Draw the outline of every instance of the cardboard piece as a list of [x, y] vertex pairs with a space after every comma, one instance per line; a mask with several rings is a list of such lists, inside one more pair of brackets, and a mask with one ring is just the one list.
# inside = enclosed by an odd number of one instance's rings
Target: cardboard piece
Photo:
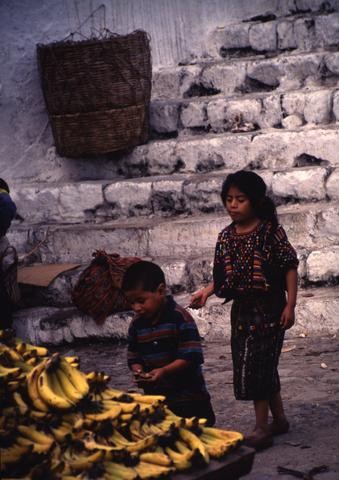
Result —
[[18, 267], [18, 283], [44, 287], [46, 287], [61, 273], [70, 270], [74, 269], [80, 266], [82, 264], [74, 264], [68, 263], [66, 264], [39, 264], [23, 267]]

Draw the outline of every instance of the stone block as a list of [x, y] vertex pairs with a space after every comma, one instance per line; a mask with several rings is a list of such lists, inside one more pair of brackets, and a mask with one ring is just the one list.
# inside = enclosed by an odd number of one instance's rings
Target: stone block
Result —
[[151, 92], [152, 99], [166, 99], [179, 97], [180, 93], [180, 68], [172, 69], [167, 68], [167, 69], [154, 70], [152, 77], [152, 88]]
[[205, 124], [205, 119], [206, 115], [205, 111], [206, 109], [205, 102], [191, 102], [186, 105], [183, 104], [181, 109], [180, 118], [182, 125], [186, 128], [190, 128], [203, 127]]
[[223, 65], [221, 64], [206, 66], [202, 71], [200, 79], [201, 84], [207, 88], [215, 88], [225, 95], [234, 93], [234, 91], [242, 85], [246, 77], [246, 64], [243, 62], [236, 62]]
[[262, 108], [259, 116], [257, 122], [260, 128], [266, 128], [273, 127], [280, 124], [282, 119], [281, 103], [279, 95], [270, 95], [262, 99]]
[[226, 110], [226, 120], [232, 121], [233, 120], [240, 117], [244, 122], [248, 122], [254, 124], [258, 124], [262, 108], [260, 100], [252, 99], [247, 99], [245, 100], [236, 100], [228, 102]]
[[248, 48], [250, 46], [249, 39], [249, 33], [250, 23], [241, 23], [239, 24], [227, 25], [226, 27], [218, 28], [212, 32], [208, 40], [209, 50], [212, 54], [216, 52], [224, 56], [227, 50]]
[[184, 193], [187, 198], [187, 202], [191, 212], [204, 212], [202, 213], [221, 212], [224, 210], [220, 197], [221, 186], [224, 177], [220, 177], [216, 178], [207, 178], [206, 180], [187, 183], [184, 187]]
[[157, 132], [162, 133], [167, 133], [176, 132], [178, 128], [178, 104], [174, 102], [168, 103], [154, 101], [151, 103], [150, 110], [150, 124], [151, 128]]
[[314, 168], [302, 169], [296, 169], [292, 171], [278, 172], [273, 175], [272, 188], [273, 193], [279, 197], [312, 200], [324, 200], [326, 195], [325, 186], [326, 169], [321, 167], [312, 167]]
[[178, 215], [188, 211], [183, 193], [183, 185], [184, 179], [181, 178], [176, 180], [161, 180], [153, 182], [152, 195], [152, 210], [155, 215], [166, 216]]
[[185, 261], [181, 260], [175, 261], [162, 261], [158, 262], [160, 266], [164, 272], [167, 286], [171, 292], [173, 294], [184, 291], [186, 290], [188, 282], [188, 273]]
[[314, 93], [305, 94], [305, 101], [304, 116], [307, 123], [321, 124], [330, 122], [331, 106], [331, 92], [327, 91], [312, 92]]
[[326, 206], [317, 216], [317, 231], [314, 233], [318, 235], [318, 240], [319, 245], [327, 243], [328, 244], [337, 244], [339, 235], [339, 207], [338, 202], [331, 202], [330, 206]]
[[171, 140], [165, 142], [157, 141], [150, 144], [146, 156], [145, 154], [146, 166], [145, 170], [143, 173], [144, 175], [146, 170], [149, 175], [155, 175], [170, 174], [175, 172], [181, 168], [177, 161], [177, 157], [175, 153], [176, 145], [176, 141]]
[[147, 181], [143, 182], [139, 181], [125, 181], [118, 181], [107, 186], [104, 190], [104, 195], [107, 202], [111, 204], [113, 208], [113, 212], [120, 216], [131, 216], [143, 214], [151, 214], [151, 203], [152, 185], [151, 181]]
[[61, 219], [66, 221], [73, 220], [83, 220], [86, 210], [95, 210], [95, 208], [103, 203], [103, 192], [101, 183], [75, 183], [62, 186], [60, 189], [60, 205], [59, 210]]
[[339, 169], [335, 169], [330, 175], [327, 180], [326, 185], [326, 191], [329, 198], [333, 200], [339, 200]]
[[294, 36], [297, 48], [304, 50], [310, 50], [316, 46], [315, 23], [314, 18], [310, 17], [302, 17], [304, 18], [299, 18], [295, 20], [294, 25]]
[[297, 114], [291, 114], [293, 115], [289, 115], [281, 120], [282, 126], [287, 129], [292, 130], [297, 128], [303, 125], [303, 119], [301, 115]]
[[333, 105], [332, 109], [334, 117], [337, 122], [339, 121], [339, 91], [336, 91], [333, 96]]
[[293, 21], [287, 20], [283, 20], [285, 21], [280, 21], [277, 25], [278, 48], [278, 49], [282, 50], [289, 49], [293, 49], [297, 47], [294, 31], [294, 26]]
[[282, 97], [282, 107], [284, 111], [287, 115], [298, 114], [303, 115], [304, 110], [305, 106], [305, 97], [304, 93], [300, 92], [286, 92]]
[[275, 88], [279, 86], [281, 77], [284, 75], [284, 70], [283, 66], [277, 65], [275, 61], [271, 60], [272, 61], [260, 62], [256, 62], [248, 67], [247, 73], [248, 77], [270, 87]]
[[273, 51], [277, 49], [277, 23], [274, 21], [270, 22], [262, 23], [255, 24], [250, 27], [249, 34], [249, 41], [250, 45], [253, 50], [262, 51]]
[[315, 18], [315, 29], [317, 41], [318, 45], [327, 46], [338, 46], [339, 32], [339, 12], [336, 12], [329, 15], [320, 15]]
[[339, 277], [339, 246], [330, 246], [332, 247], [325, 248], [321, 250], [311, 252], [307, 259], [307, 276], [309, 280], [313, 282], [326, 281]]
[[280, 77], [280, 88], [286, 90], [298, 89], [299, 88], [309, 84], [317, 84], [321, 83], [321, 66], [323, 59], [323, 54], [319, 53], [310, 53], [308, 54], [286, 56], [278, 57], [275, 64], [276, 69], [280, 69], [283, 73]]
[[25, 219], [29, 219], [29, 221], [33, 223], [38, 222], [54, 222], [60, 220], [59, 204], [60, 190], [58, 187], [26, 186], [20, 186], [13, 185], [11, 189], [11, 195], [17, 207], [18, 213]]
[[207, 118], [208, 123], [212, 128], [213, 131], [221, 131], [225, 129], [226, 117], [226, 111], [228, 103], [226, 99], [220, 98], [222, 99], [213, 100], [207, 103]]
[[324, 60], [326, 66], [331, 73], [336, 75], [339, 76], [339, 52], [329, 52], [329, 53], [325, 55]]

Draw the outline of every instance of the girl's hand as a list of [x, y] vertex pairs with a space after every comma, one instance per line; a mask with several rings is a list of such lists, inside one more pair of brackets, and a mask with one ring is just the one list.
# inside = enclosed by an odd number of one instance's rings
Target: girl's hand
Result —
[[281, 326], [286, 330], [290, 328], [294, 325], [295, 319], [294, 307], [290, 306], [287, 304], [284, 309], [281, 315], [280, 322]]
[[214, 286], [215, 285], [211, 284], [206, 287], [193, 294], [190, 300], [189, 308], [198, 309], [204, 306], [205, 305], [208, 298], [213, 293], [214, 289]]

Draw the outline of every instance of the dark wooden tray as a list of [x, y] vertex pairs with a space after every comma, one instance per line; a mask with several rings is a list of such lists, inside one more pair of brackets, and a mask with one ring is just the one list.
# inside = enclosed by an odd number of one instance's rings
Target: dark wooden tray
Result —
[[240, 446], [231, 452], [224, 458], [220, 460], [212, 459], [207, 466], [196, 471], [193, 471], [189, 473], [182, 473], [173, 475], [173, 480], [237, 480], [251, 471], [253, 463], [255, 451], [254, 449], [244, 446]]

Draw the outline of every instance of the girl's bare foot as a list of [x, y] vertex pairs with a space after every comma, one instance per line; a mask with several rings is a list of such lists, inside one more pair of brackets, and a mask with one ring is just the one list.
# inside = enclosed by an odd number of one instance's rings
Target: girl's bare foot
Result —
[[273, 436], [284, 434], [288, 432], [290, 426], [288, 421], [285, 416], [281, 418], [277, 418], [273, 419], [273, 422], [269, 424], [268, 428], [271, 435], [275, 435]]
[[256, 427], [253, 432], [249, 435], [245, 437], [245, 439], [244, 444], [251, 447], [255, 448], [258, 451], [271, 447], [273, 444], [273, 439], [272, 435], [268, 429], [259, 427]]

